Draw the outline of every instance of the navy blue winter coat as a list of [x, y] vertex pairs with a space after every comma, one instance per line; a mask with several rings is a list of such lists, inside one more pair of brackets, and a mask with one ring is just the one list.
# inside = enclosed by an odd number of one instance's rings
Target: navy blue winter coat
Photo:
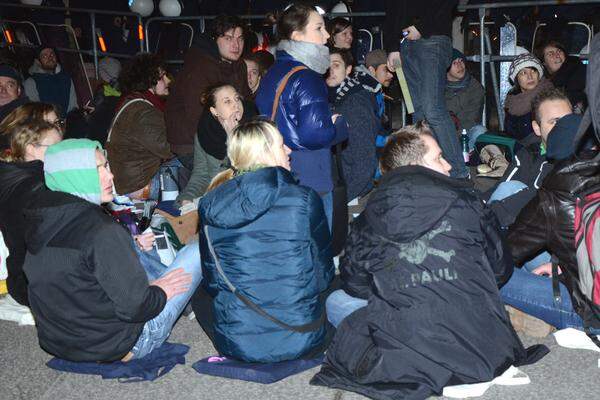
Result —
[[280, 167], [270, 167], [243, 174], [207, 193], [199, 204], [201, 226], [200, 243], [204, 286], [213, 298], [214, 324], [214, 343], [220, 354], [251, 362], [274, 362], [299, 358], [322, 344], [326, 334], [325, 325], [313, 332], [299, 333], [287, 330], [260, 315], [239, 300], [228, 288], [218, 273], [208, 248], [204, 228], [206, 224], [216, 254], [227, 277], [238, 290], [269, 314], [287, 324], [295, 326], [307, 324], [319, 319], [324, 311], [324, 301], [319, 295], [327, 289], [334, 275], [330, 245], [331, 239], [321, 200], [314, 190], [296, 184], [291, 174]]
[[[336, 130], [331, 118], [332, 114], [328, 102], [328, 90], [322, 75], [308, 68], [297, 72], [291, 76], [281, 96], [275, 120], [277, 126], [284, 138], [285, 144], [292, 150], [291, 157], [291, 167], [302, 185], [308, 186], [320, 193], [329, 192], [333, 189], [331, 147], [336, 141]], [[276, 55], [276, 61], [261, 81], [256, 98], [256, 103], [260, 113], [269, 117], [271, 116], [275, 93], [280, 82], [283, 78], [292, 68], [305, 65], [295, 59], [285, 51], [278, 51]]]

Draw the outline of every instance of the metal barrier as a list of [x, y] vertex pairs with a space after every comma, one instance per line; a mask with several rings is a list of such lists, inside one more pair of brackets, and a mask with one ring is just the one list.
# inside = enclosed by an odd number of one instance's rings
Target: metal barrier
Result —
[[[485, 22], [485, 12], [490, 9], [511, 8], [515, 8], [535, 6], [557, 6], [572, 5], [595, 4], [600, 4], [600, 0], [544, 0], [540, 1], [520, 1], [504, 3], [488, 3], [465, 5], [458, 5], [457, 9], [460, 11], [474, 10], [478, 10], [479, 14], [480, 50], [480, 55], [477, 57], [470, 57], [467, 59], [480, 63], [480, 81], [485, 90], [486, 85], [485, 78], [485, 63], [496, 61], [512, 61], [516, 56], [492, 56], [490, 47], [490, 55], [485, 54], [486, 43], [485, 42], [486, 33]], [[486, 104], [484, 103], [482, 114], [482, 123], [486, 126]], [[500, 108], [500, 102], [496, 104]], [[501, 121], [501, 126], [504, 124]]]

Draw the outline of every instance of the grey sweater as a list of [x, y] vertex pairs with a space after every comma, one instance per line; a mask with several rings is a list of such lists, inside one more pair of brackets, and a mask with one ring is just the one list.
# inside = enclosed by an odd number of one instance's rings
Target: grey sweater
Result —
[[206, 153], [200, 144], [196, 135], [194, 139], [194, 161], [192, 174], [185, 189], [180, 193], [176, 200], [179, 205], [184, 200], [190, 200], [203, 196], [212, 179], [220, 172], [226, 169], [226, 164], [225, 160], [220, 160]]

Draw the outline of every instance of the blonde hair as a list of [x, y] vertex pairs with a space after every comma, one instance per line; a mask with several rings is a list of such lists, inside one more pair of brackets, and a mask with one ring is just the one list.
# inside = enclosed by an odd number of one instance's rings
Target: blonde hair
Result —
[[11, 132], [10, 149], [4, 154], [0, 156], [1, 161], [12, 162], [25, 161], [26, 150], [28, 145], [34, 145], [39, 143], [49, 131], [57, 131], [60, 135], [60, 130], [53, 125], [43, 120], [41, 121], [32, 122], [14, 127]]
[[0, 135], [10, 135], [11, 131], [15, 129], [17, 126], [36, 121], [44, 121], [47, 114], [53, 111], [58, 117], [59, 113], [57, 107], [52, 104], [36, 102], [32, 102], [23, 105], [15, 109], [4, 118], [0, 123]]
[[231, 179], [240, 171], [252, 170], [263, 166], [264, 155], [273, 153], [272, 146], [276, 137], [281, 135], [274, 123], [265, 119], [255, 119], [248, 122], [240, 124], [233, 132], [227, 140], [227, 155], [232, 167], [215, 176], [207, 188], [207, 193]]

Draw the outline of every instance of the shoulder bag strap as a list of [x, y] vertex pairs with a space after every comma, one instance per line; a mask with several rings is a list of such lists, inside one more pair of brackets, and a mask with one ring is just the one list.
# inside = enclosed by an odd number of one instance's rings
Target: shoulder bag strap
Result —
[[319, 318], [307, 324], [294, 326], [287, 324], [272, 316], [265, 311], [253, 302], [247, 297], [240, 293], [236, 287], [231, 282], [225, 274], [216, 255], [209, 236], [208, 229], [208, 224], [204, 228], [204, 232], [206, 236], [207, 244], [212, 257], [215, 263], [218, 273], [225, 282], [230, 291], [235, 294], [237, 298], [254, 311], [261, 316], [281, 327], [288, 330], [300, 333], [307, 333], [316, 331], [322, 327], [325, 320], [325, 312], [322, 310]]
[[119, 111], [117, 113], [113, 119], [107, 136], [106, 142], [107, 144], [110, 140], [111, 136], [114, 125], [121, 114], [128, 106], [136, 102], [142, 101], [152, 105], [152, 103], [148, 100], [141, 98], [134, 98], [123, 105]]
[[275, 93], [275, 96], [272, 109], [271, 118], [272, 121], [275, 121], [275, 118], [281, 95], [291, 76], [295, 73], [301, 70], [308, 69], [306, 66], [296, 66], [289, 71], [283, 78], [280, 82]]

